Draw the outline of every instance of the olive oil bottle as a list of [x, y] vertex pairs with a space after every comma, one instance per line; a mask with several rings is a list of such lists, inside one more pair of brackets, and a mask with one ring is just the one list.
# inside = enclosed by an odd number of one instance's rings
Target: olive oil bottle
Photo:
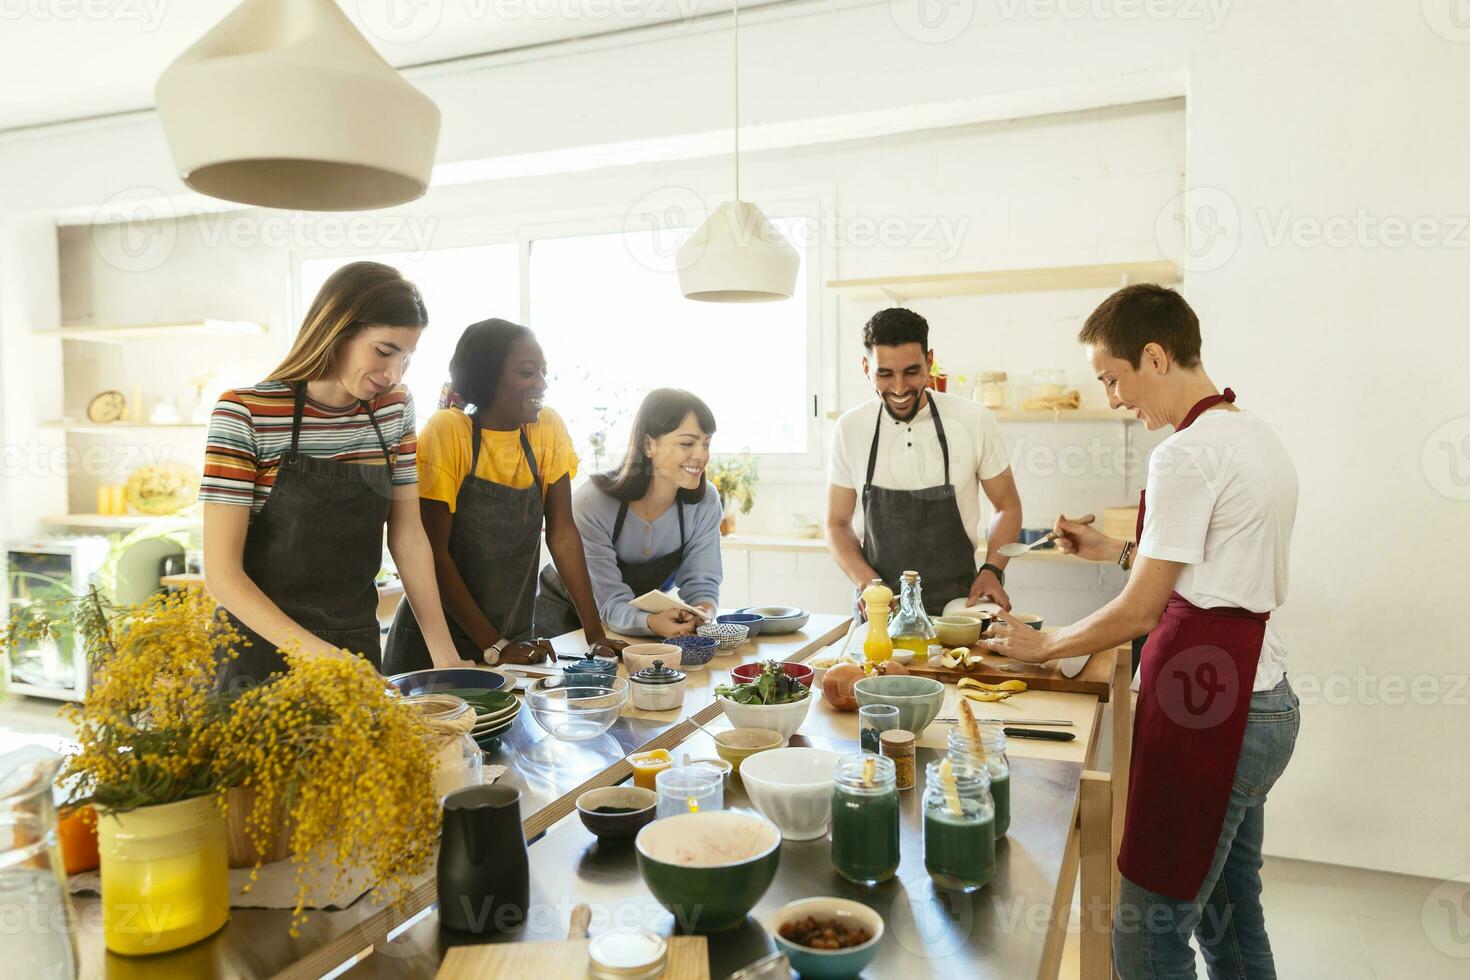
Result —
[[920, 577], [918, 571], [903, 571], [899, 607], [889, 626], [889, 635], [895, 648], [912, 651], [917, 661], [927, 661], [928, 646], [936, 641], [937, 630], [925, 611], [922, 599]]

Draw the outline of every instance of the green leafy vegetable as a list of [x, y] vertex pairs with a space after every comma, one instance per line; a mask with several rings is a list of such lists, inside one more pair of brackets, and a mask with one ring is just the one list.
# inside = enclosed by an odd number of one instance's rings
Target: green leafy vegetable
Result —
[[736, 685], [719, 685], [715, 691], [716, 695], [742, 704], [759, 705], [777, 705], [800, 701], [809, 694], [809, 688], [786, 673], [781, 663], [777, 661], [765, 661], [762, 666], [762, 671], [755, 681]]

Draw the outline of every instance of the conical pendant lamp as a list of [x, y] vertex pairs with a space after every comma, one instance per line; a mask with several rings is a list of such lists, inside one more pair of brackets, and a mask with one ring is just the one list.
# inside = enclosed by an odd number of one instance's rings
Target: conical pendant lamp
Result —
[[155, 87], [158, 110], [178, 172], [189, 187], [211, 196], [250, 205], [287, 209], [334, 211], [380, 208], [415, 200], [428, 188], [441, 117], [432, 100], [402, 79], [357, 30], [332, 0], [246, 0], [166, 69]]
[[681, 291], [689, 299], [716, 302], [760, 302], [789, 299], [794, 292], [800, 259], [795, 250], [756, 205], [740, 200], [739, 175], [739, 31], [738, 1], [734, 4], [735, 174], [735, 200], [723, 202], [677, 251], [676, 264]]

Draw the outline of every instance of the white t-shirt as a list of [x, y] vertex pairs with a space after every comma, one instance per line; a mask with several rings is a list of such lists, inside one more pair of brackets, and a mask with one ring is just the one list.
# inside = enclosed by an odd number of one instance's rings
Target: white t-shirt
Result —
[[[1145, 525], [1138, 552], [1152, 558], [1184, 563], [1175, 591], [1201, 608], [1227, 606], [1270, 613], [1284, 603], [1287, 594], [1290, 542], [1299, 493], [1296, 471], [1282, 443], [1268, 424], [1246, 411], [1216, 410], [1203, 412], [1191, 426], [1166, 438], [1151, 454], [1146, 491]], [[1272, 623], [1268, 621], [1253, 691], [1270, 690], [1284, 677], [1286, 650]]]
[[[944, 484], [944, 461], [928, 400], [910, 422], [900, 422], [885, 410], [878, 398], [843, 413], [837, 421], [829, 457], [829, 483], [858, 491], [857, 532], [862, 535], [861, 497], [877, 416], [883, 413], [873, 485], [887, 489], [918, 490]], [[995, 415], [975, 401], [929, 389], [928, 398], [937, 401], [949, 451], [950, 480], [955, 487], [960, 516], [974, 548], [984, 540], [980, 480], [996, 477], [1009, 467], [1008, 455]]]

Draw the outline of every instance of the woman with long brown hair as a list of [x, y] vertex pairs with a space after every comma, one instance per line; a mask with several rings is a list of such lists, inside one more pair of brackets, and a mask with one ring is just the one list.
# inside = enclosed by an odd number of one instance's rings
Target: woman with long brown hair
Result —
[[279, 651], [295, 647], [304, 655], [341, 656], [344, 650], [379, 666], [381, 659], [375, 578], [381, 567], [384, 534], [437, 666], [472, 666], [457, 655], [441, 610], [430, 547], [419, 518], [415, 465], [416, 437], [412, 397], [399, 382], [428, 319], [419, 291], [393, 268], [374, 262], [352, 262], [333, 273], [321, 287], [285, 360], [262, 384], [225, 392], [214, 409], [208, 435], [203, 481], [205, 574], [208, 589], [247, 641], [222, 666], [221, 682], [232, 689], [260, 682], [288, 666]]
[[[625, 458], [616, 471], [597, 474], [573, 495], [572, 504], [602, 625], [622, 635], [671, 637], [693, 633], [700, 618], [677, 608], [652, 615], [633, 608], [632, 600], [648, 591], [678, 587], [680, 599], [712, 618], [717, 610], [722, 574], [719, 527], [722, 510], [717, 490], [704, 478], [716, 421], [706, 403], [690, 392], [669, 388], [650, 390], [637, 411]], [[549, 566], [542, 573], [536, 612], [537, 629], [550, 635], [576, 628], [582, 616]]]

